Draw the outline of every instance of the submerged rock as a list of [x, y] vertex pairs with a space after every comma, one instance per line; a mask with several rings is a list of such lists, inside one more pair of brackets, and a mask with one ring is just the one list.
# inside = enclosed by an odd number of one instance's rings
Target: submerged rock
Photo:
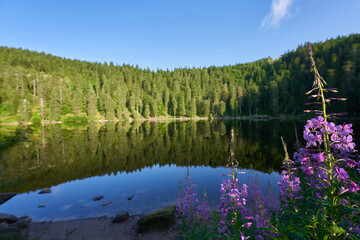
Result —
[[155, 210], [146, 214], [140, 219], [139, 219], [137, 223], [138, 225], [138, 230], [140, 233], [142, 232], [151, 230], [156, 229], [165, 229], [171, 227], [175, 222], [175, 217], [174, 215], [175, 211], [175, 207], [176, 206], [173, 205], [156, 210]]
[[127, 211], [119, 211], [116, 215], [112, 222], [115, 223], [120, 223], [128, 219], [130, 215], [129, 214]]
[[46, 194], [51, 193], [51, 190], [48, 188], [42, 190], [37, 194]]
[[7, 201], [16, 195], [16, 193], [0, 193], [0, 204], [1, 204]]
[[109, 201], [101, 204], [102, 206], [106, 206], [112, 203], [112, 201]]
[[102, 199], [103, 198], [105, 197], [102, 195], [98, 196], [97, 196], [93, 198], [93, 201], [98, 201]]

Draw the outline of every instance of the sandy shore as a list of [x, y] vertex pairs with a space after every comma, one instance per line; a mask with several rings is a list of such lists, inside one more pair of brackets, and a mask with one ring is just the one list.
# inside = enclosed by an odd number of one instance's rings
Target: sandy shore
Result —
[[121, 223], [112, 223], [113, 217], [105, 217], [73, 220], [48, 222], [32, 222], [30, 226], [30, 230], [29, 234], [30, 238], [51, 240], [93, 240], [97, 239], [106, 240], [136, 240], [169, 240], [180, 236], [180, 231], [179, 224], [175, 225], [169, 229], [165, 230], [155, 230], [139, 234], [137, 232], [137, 222], [140, 216], [131, 216], [125, 221]]

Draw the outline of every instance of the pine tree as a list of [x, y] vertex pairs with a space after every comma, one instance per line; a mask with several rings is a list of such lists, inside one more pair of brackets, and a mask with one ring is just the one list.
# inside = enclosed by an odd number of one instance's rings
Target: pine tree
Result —
[[279, 113], [279, 92], [277, 83], [275, 81], [271, 81], [270, 84], [270, 99], [269, 99], [272, 115], [277, 116]]
[[185, 105], [184, 98], [182, 94], [180, 94], [178, 98], [178, 102], [177, 115], [180, 116], [185, 116], [186, 114]]
[[170, 114], [174, 116], [175, 118], [177, 115], [177, 109], [178, 107], [176, 99], [174, 95], [171, 95], [169, 103], [169, 106]]
[[115, 118], [115, 111], [114, 111], [115, 109], [114, 102], [110, 95], [108, 94], [106, 95], [105, 108], [105, 116], [107, 120], [114, 120]]
[[72, 101], [72, 112], [74, 115], [78, 115], [79, 114], [83, 111], [84, 105], [83, 101], [84, 97], [84, 96], [82, 92], [78, 87], [75, 91]]
[[232, 115], [232, 116], [236, 114], [236, 104], [237, 100], [235, 88], [233, 85], [231, 88], [230, 94], [229, 105], [230, 109], [229, 109]]
[[90, 84], [89, 88], [89, 92], [87, 98], [87, 114], [91, 120], [94, 120], [96, 118], [97, 112], [97, 104], [96, 95], [93, 88], [91, 84]]
[[219, 103], [219, 110], [218, 114], [222, 116], [222, 114], [223, 116], [226, 110], [226, 103], [222, 101]]
[[188, 115], [190, 118], [196, 117], [197, 108], [196, 107], [196, 103], [195, 99], [192, 99], [190, 105]]

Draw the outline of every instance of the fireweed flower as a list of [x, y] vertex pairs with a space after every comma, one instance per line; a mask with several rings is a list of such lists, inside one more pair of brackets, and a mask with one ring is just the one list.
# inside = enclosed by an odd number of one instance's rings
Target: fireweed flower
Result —
[[244, 208], [246, 204], [247, 190], [247, 185], [243, 184], [241, 188], [238, 179], [235, 179], [234, 182], [229, 179], [225, 179], [221, 185], [220, 192], [221, 194], [220, 199], [220, 203], [218, 207], [223, 215], [226, 216], [231, 213], [244, 213]]
[[189, 226], [196, 220], [201, 224], [211, 223], [213, 221], [211, 220], [212, 214], [210, 208], [205, 197], [204, 201], [199, 204], [199, 200], [198, 200], [196, 191], [193, 190], [194, 185], [191, 181], [190, 176], [188, 176], [184, 185], [183, 191], [180, 191], [179, 197], [176, 204], [176, 217], [181, 218], [185, 221], [185, 225]]
[[302, 197], [298, 194], [301, 189], [300, 184], [300, 178], [295, 176], [291, 173], [285, 170], [283, 170], [281, 174], [281, 182], [278, 182], [278, 183], [280, 187], [280, 199], [286, 207], [287, 206], [289, 205], [289, 202], [293, 202], [295, 199], [299, 199]]
[[355, 182], [351, 181], [350, 182], [350, 183], [348, 187], [349, 192], [356, 192], [360, 190], [359, 184], [358, 186]]
[[196, 211], [196, 218], [198, 222], [212, 223], [212, 218], [211, 220], [212, 214], [211, 210], [206, 200], [205, 200], [197, 206]]
[[[220, 210], [224, 220], [221, 220], [218, 227], [218, 231], [219, 233], [228, 237], [230, 233], [229, 226], [239, 224], [237, 223], [242, 219], [238, 219], [237, 216], [242, 216], [243, 220], [253, 219], [249, 216], [250, 212], [245, 208], [246, 202], [246, 198], [248, 194], [247, 189], [246, 183], [241, 186], [237, 178], [233, 179], [224, 179], [220, 189], [221, 196], [220, 197], [220, 203], [218, 206], [219, 210]], [[235, 233], [242, 239], [247, 239], [241, 231]], [[245, 229], [251, 227], [252, 223], [249, 221], [244, 224]]]
[[188, 179], [188, 184], [185, 184], [183, 191], [181, 192], [176, 204], [176, 209], [177, 217], [182, 217], [186, 220], [186, 224], [190, 224], [195, 213], [196, 209], [196, 205], [198, 202], [197, 193], [191, 188], [195, 185], [191, 183], [190, 179]]
[[[311, 184], [318, 186], [326, 187], [326, 183], [329, 182], [329, 175], [327, 174], [328, 168], [328, 163], [327, 154], [321, 150], [323, 142], [323, 136], [325, 133], [325, 128], [326, 126], [330, 135], [329, 143], [332, 157], [336, 160], [344, 160], [333, 164], [331, 170], [335, 178], [345, 186], [349, 187], [354, 191], [358, 191], [354, 184], [349, 181], [349, 174], [346, 168], [352, 168], [358, 165], [356, 161], [350, 158], [352, 153], [355, 152], [355, 144], [353, 141], [352, 132], [353, 134], [352, 124], [335, 125], [333, 122], [325, 122], [321, 116], [307, 121], [304, 132], [304, 139], [307, 141], [306, 148], [302, 148], [299, 153], [294, 154], [295, 163], [299, 163], [303, 174], [307, 177]], [[288, 180], [282, 177], [283, 181]], [[346, 161], [346, 164], [341, 163]]]

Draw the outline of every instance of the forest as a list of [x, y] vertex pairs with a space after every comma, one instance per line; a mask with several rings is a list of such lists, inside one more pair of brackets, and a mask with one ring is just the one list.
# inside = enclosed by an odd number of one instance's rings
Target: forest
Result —
[[[120, 66], [109, 63], [98, 63], [67, 59], [33, 51], [4, 47], [0, 47], [0, 123], [19, 122], [81, 121], [96, 120], [113, 120], [168, 117], [223, 117], [252, 116], [256, 114], [273, 116], [300, 115], [307, 107], [303, 105], [307, 100], [304, 94], [308, 90], [313, 80], [305, 44], [298, 46], [296, 50], [287, 52], [277, 59], [265, 58], [254, 62], [229, 66], [198, 68], [180, 68], [172, 70], [151, 70], [125, 64]], [[360, 111], [360, 34], [354, 34], [313, 44], [314, 57], [320, 73], [328, 83], [328, 87], [341, 89], [342, 97], [348, 98], [348, 102], [334, 102], [330, 106], [353, 115], [358, 115]]]

